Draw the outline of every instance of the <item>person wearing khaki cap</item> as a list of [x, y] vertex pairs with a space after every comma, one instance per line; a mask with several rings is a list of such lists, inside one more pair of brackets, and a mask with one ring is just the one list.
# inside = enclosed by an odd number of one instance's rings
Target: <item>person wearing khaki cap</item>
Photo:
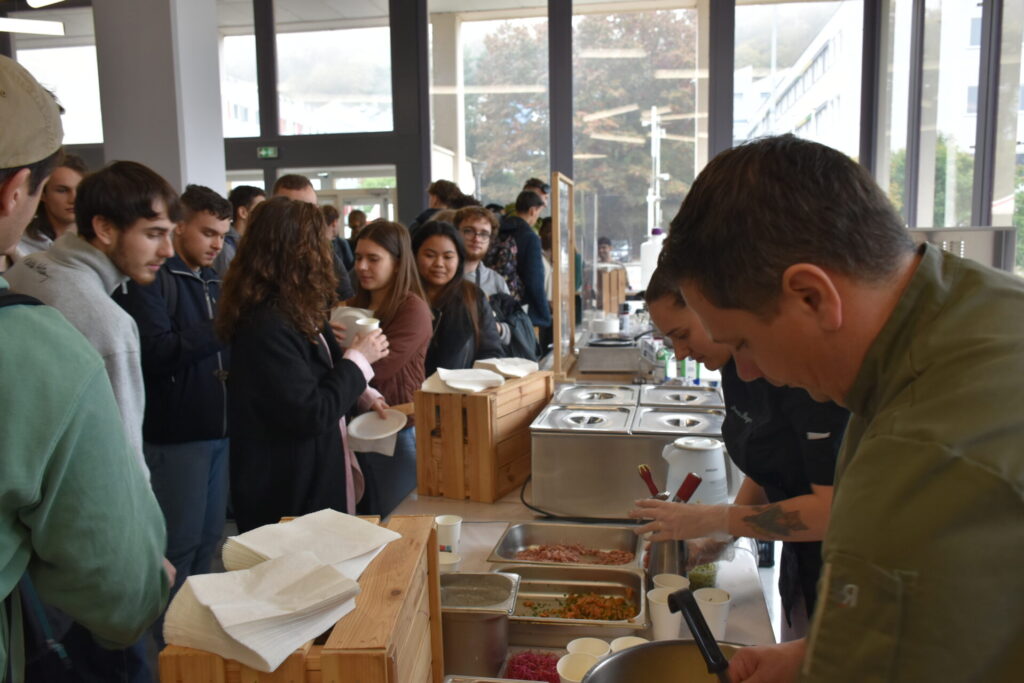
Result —
[[[17, 682], [26, 679], [56, 681], [74, 675], [76, 653], [48, 647], [31, 637], [34, 628], [52, 631], [45, 636], [63, 640], [39, 614], [41, 601], [66, 613], [101, 643], [111, 648], [133, 644], [162, 610], [170, 584], [161, 564], [166, 539], [161, 513], [142, 471], [135, 465], [101, 356], [59, 312], [11, 291], [7, 281], [0, 277], [0, 413], [3, 418], [0, 434], [0, 595], [4, 600], [0, 615], [0, 679]], [[63, 134], [58, 103], [21, 65], [0, 55], [0, 253], [14, 248], [36, 210], [45, 182], [60, 159]]]

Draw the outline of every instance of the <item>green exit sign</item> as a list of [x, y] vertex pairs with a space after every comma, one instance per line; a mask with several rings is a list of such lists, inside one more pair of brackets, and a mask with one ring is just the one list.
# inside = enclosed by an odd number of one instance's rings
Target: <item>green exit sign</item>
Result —
[[257, 146], [257, 157], [260, 159], [278, 159], [278, 147], [274, 146]]

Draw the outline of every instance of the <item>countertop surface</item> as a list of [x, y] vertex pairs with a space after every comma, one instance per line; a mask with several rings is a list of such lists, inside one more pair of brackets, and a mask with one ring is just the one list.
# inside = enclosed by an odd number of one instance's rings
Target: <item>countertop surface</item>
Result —
[[[393, 513], [400, 515], [427, 514], [431, 515], [454, 514], [463, 518], [459, 549], [462, 560], [458, 570], [465, 572], [488, 572], [496, 566], [486, 560], [510, 522], [544, 521], [520, 502], [518, 490], [492, 504], [433, 497], [420, 496], [413, 492]], [[757, 567], [755, 546], [749, 539], [743, 539], [737, 543], [734, 558], [719, 564], [717, 585], [731, 593], [732, 600], [725, 641], [748, 645], [770, 644], [776, 642]], [[529, 487], [525, 495], [529, 500]]]

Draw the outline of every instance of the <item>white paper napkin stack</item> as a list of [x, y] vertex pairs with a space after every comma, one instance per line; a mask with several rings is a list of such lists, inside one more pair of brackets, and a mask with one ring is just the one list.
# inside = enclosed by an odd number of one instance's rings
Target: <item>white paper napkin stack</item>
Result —
[[172, 601], [165, 618], [164, 637], [168, 643], [205, 650], [242, 663], [258, 671], [269, 672], [274, 670], [299, 646], [323, 633], [355, 607], [355, 597], [359, 592], [358, 584], [335, 568], [321, 562], [312, 552], [301, 552], [266, 561], [250, 569], [223, 573], [190, 576]]
[[490, 370], [499, 374], [507, 378], [521, 378], [539, 370], [539, 366], [537, 362], [526, 359], [513, 357], [497, 358], [479, 360], [474, 363], [474, 368]]
[[421, 386], [421, 390], [433, 393], [476, 393], [486, 389], [501, 386], [506, 381], [502, 375], [487, 369], [466, 369], [452, 370], [439, 368], [436, 372], [425, 380]]
[[297, 647], [323, 633], [355, 607], [355, 596], [359, 593], [358, 579], [373, 559], [392, 541], [402, 537], [397, 532], [327, 508], [283, 524], [270, 524], [228, 539], [222, 552], [226, 573], [190, 576], [172, 601], [164, 622], [164, 636], [167, 643], [205, 650], [241, 662], [264, 673], [275, 670]]

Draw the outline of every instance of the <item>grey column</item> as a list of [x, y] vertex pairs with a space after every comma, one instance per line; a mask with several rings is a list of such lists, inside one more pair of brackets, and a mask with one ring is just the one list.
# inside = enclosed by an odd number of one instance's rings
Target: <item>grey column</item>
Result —
[[573, 106], [572, 61], [572, 3], [564, 0], [549, 0], [548, 5], [549, 90], [550, 114], [550, 150], [549, 161], [551, 171], [557, 171], [571, 178], [573, 177]]
[[104, 135], [104, 152], [107, 160], [136, 160], [151, 167], [180, 189], [187, 183], [198, 183], [222, 191], [225, 185], [225, 162], [219, 75], [216, 0], [102, 0], [93, 6]]
[[428, 19], [426, 0], [389, 0], [391, 47], [392, 90], [394, 113], [394, 135], [391, 139], [394, 145], [398, 193], [397, 209], [400, 220], [408, 225], [426, 206], [426, 188], [430, 181], [430, 118], [427, 29]]

